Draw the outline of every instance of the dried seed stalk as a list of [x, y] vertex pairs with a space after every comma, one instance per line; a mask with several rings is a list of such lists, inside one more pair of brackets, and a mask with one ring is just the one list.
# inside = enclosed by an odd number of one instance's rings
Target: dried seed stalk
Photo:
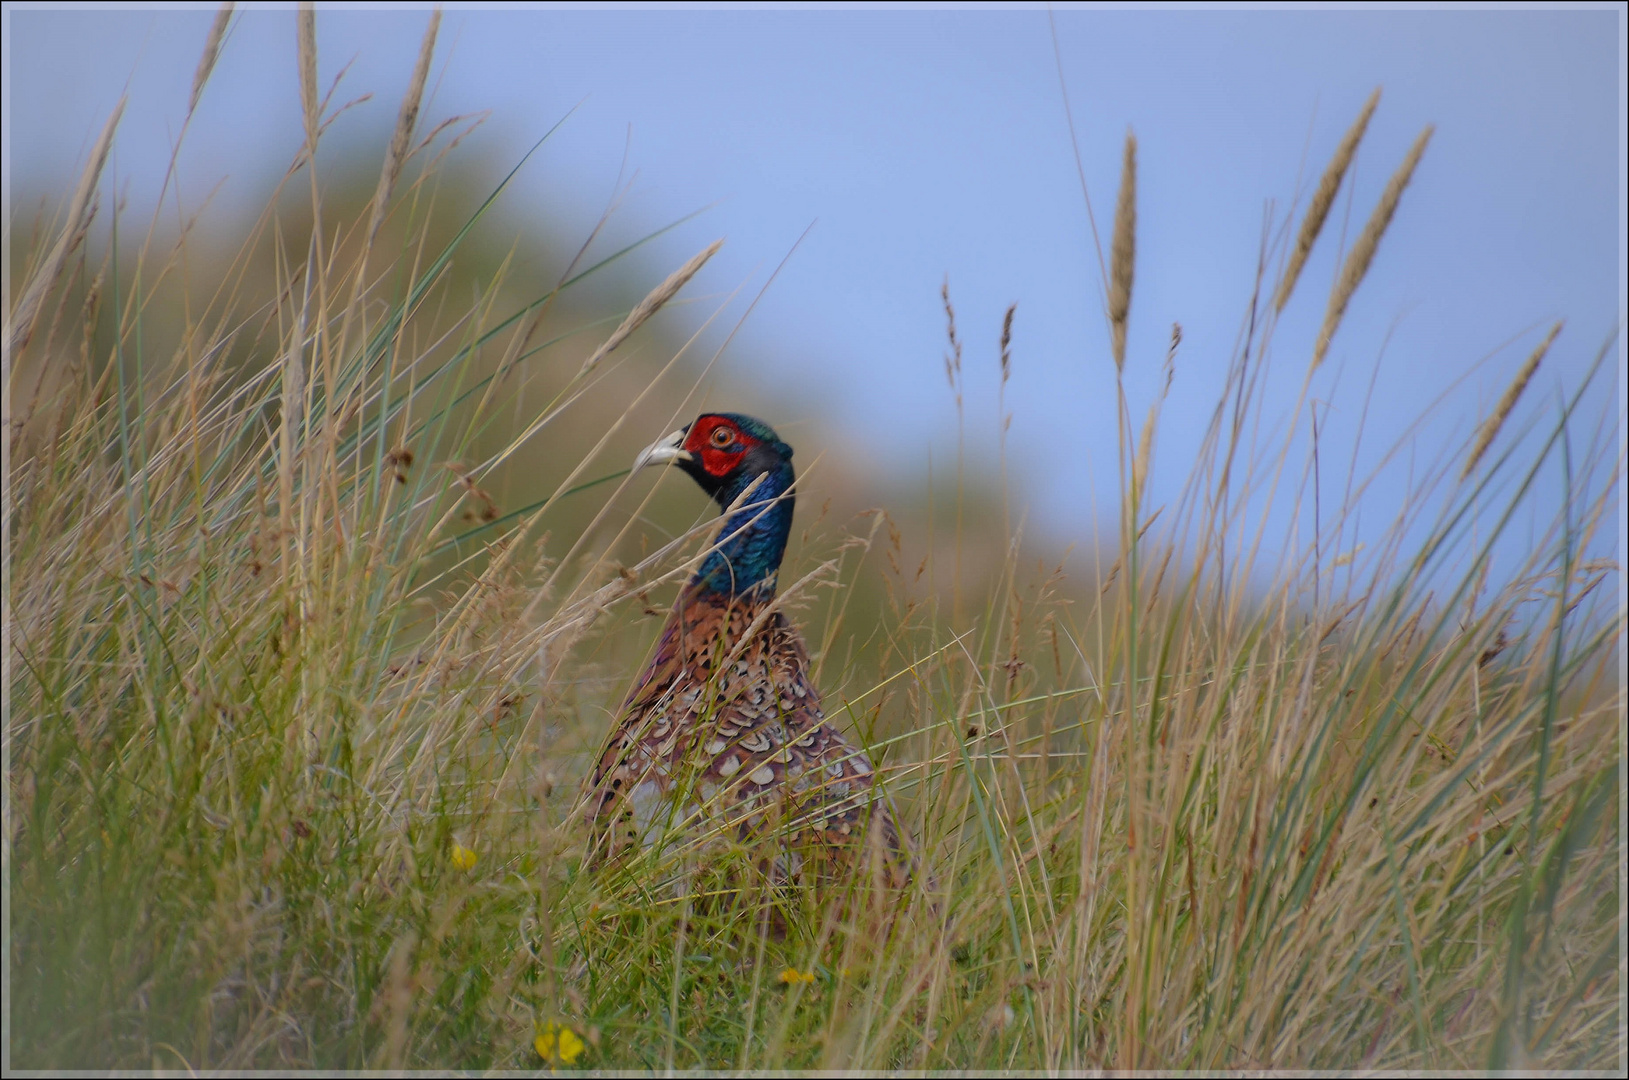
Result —
[[319, 133], [319, 121], [320, 101], [317, 90], [317, 61], [314, 8], [308, 0], [300, 5], [297, 17], [297, 43], [301, 101], [309, 154], [314, 161]]
[[1128, 133], [1125, 143], [1122, 174], [1111, 247], [1111, 277], [1109, 299], [1109, 313], [1113, 338], [1113, 353], [1117, 372], [1123, 372], [1127, 323], [1132, 290], [1135, 254], [1136, 202], [1136, 140], [1134, 134]]
[[1462, 480], [1469, 476], [1489, 447], [1525, 389], [1547, 351], [1562, 329], [1563, 323], [1558, 321], [1551, 329], [1546, 337], [1526, 360], [1490, 415], [1480, 428], [1476, 441], [1461, 474]]
[[579, 378], [587, 374], [677, 293], [724, 244], [721, 238], [695, 256], [649, 293], [629, 314], [612, 334], [584, 363], [578, 374]]
[[91, 199], [110, 151], [112, 139], [128, 100], [122, 96], [98, 138], [72, 198], [62, 232], [52, 250], [28, 284], [12, 315], [8, 334], [10, 356], [12, 360], [30, 341], [41, 305], [54, 286], [69, 256], [82, 242], [95, 208]]
[[204, 87], [212, 72], [218, 58], [220, 48], [230, 21], [235, 5], [228, 0], [219, 9], [212, 25], [196, 70], [189, 100], [188, 118], [195, 112]]
[[374, 199], [368, 233], [370, 242], [376, 235], [383, 222], [390, 197], [408, 153], [409, 147], [417, 121], [441, 19], [441, 12], [437, 10], [432, 13], [421, 45], [421, 49], [408, 90], [404, 96]]
[[1339, 191], [1340, 187], [1380, 97], [1380, 88], [1375, 88], [1359, 116], [1346, 133], [1322, 176], [1304, 219], [1296, 244], [1282, 278], [1275, 301], [1275, 309], [1281, 312], [1286, 304]]
[[1404, 190], [1408, 184], [1434, 130], [1434, 126], [1428, 125], [1417, 138], [1404, 161], [1390, 179], [1376, 207], [1348, 257], [1331, 296], [1315, 350], [1312, 366], [1316, 368], [1322, 361], [1350, 300], [1366, 274], [1383, 235], [1389, 225]]

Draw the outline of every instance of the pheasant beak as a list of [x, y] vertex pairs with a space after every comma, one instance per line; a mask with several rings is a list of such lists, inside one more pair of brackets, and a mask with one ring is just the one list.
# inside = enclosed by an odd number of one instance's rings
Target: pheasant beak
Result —
[[673, 462], [688, 462], [694, 460], [694, 455], [681, 447], [689, 429], [679, 429], [654, 443], [641, 452], [636, 458], [631, 471], [636, 472], [646, 465]]

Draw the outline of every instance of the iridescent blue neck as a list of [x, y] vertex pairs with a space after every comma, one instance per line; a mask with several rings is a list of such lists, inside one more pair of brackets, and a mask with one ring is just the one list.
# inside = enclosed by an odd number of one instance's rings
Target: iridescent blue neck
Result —
[[[777, 468], [765, 474], [740, 508], [727, 515], [715, 540], [716, 548], [708, 554], [689, 584], [689, 591], [739, 595], [758, 588], [774, 593], [775, 577], [781, 563], [791, 528], [795, 500], [790, 490], [795, 476], [790, 462], [782, 461]], [[716, 499], [726, 510], [758, 477], [745, 475], [741, 480], [718, 491]]]

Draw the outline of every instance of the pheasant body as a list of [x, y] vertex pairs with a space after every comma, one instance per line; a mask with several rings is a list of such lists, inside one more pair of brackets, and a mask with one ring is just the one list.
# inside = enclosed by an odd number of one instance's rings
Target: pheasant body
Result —
[[599, 850], [610, 853], [676, 836], [719, 835], [743, 840], [771, 835], [794, 853], [782, 870], [795, 871], [805, 852], [819, 859], [848, 856], [867, 837], [881, 849], [890, 878], [904, 879], [909, 856], [892, 812], [874, 789], [875, 773], [869, 757], [828, 722], [808, 673], [808, 651], [799, 633], [774, 605], [776, 577], [792, 518], [790, 449], [763, 423], [733, 414], [709, 414], [642, 454], [640, 460], [675, 460], [728, 511], [717, 542], [679, 597], [661, 635], [654, 657], [631, 692], [591, 780], [588, 806]]

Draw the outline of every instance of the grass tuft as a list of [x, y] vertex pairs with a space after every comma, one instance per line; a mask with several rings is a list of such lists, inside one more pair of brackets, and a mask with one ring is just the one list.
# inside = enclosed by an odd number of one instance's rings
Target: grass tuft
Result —
[[[113, 116], [56, 228], [18, 257], [7, 389], [37, 387], [9, 422], [5, 850], [10, 918], [9, 1063], [17, 1068], [902, 1069], [1608, 1069], [1620, 1055], [1622, 611], [1603, 584], [1622, 568], [1593, 556], [1617, 526], [1623, 463], [1612, 418], [1592, 426], [1584, 408], [1610, 354], [1502, 454], [1486, 454], [1557, 331], [1528, 359], [1466, 460], [1415, 469], [1404, 513], [1354, 546], [1363, 488], [1307, 536], [1264, 537], [1271, 504], [1300, 511], [1301, 487], [1280, 481], [1297, 434], [1261, 414], [1276, 325], [1265, 300], [1166, 503], [1150, 487], [1165, 388], [1135, 430], [1121, 385], [1119, 546], [1105, 575], [1038, 560], [989, 495], [958, 481], [954, 550], [878, 511], [814, 526], [786, 569], [782, 604], [814, 644], [826, 714], [865, 741], [924, 868], [903, 892], [859, 869], [792, 890], [726, 831], [672, 826], [653, 847], [593, 866], [579, 787], [677, 586], [704, 553], [711, 525], [629, 485], [617, 432], [669, 431], [640, 402], [691, 394], [698, 368], [656, 318], [719, 245], [609, 314], [580, 298], [580, 283], [627, 266], [630, 247], [538, 286], [478, 239], [502, 184], [464, 214], [441, 170], [453, 126], [414, 135], [438, 25], [433, 16], [375, 184], [346, 200], [326, 176], [295, 193], [332, 117], [317, 96], [315, 15], [298, 17], [305, 132], [284, 185], [223, 258], [191, 232], [131, 242], [122, 212], [87, 231]], [[1121, 371], [1134, 257], [1135, 141], [1128, 137], [1112, 250], [1108, 318]], [[1426, 129], [1349, 257], [1316, 353], [1321, 358], [1426, 143]], [[962, 346], [946, 281], [947, 375], [960, 415]], [[529, 477], [550, 496], [514, 509], [508, 494]], [[1002, 381], [1011, 370], [1011, 307], [999, 332]], [[208, 73], [228, 25], [224, 8], [198, 71]], [[991, 535], [988, 574], [966, 569]], [[813, 495], [828, 475], [806, 468], [799, 485]], [[636, 331], [661, 347], [614, 350]]]

